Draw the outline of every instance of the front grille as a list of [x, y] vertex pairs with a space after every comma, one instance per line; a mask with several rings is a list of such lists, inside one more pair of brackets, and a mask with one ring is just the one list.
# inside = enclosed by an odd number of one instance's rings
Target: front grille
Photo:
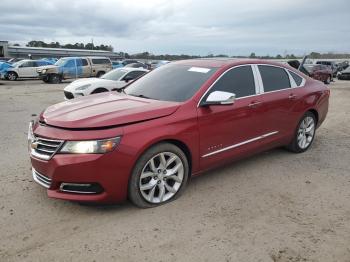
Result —
[[74, 95], [70, 92], [64, 91], [64, 94], [67, 99], [73, 99], [74, 97]]
[[64, 141], [60, 140], [56, 140], [48, 139], [40, 137], [36, 137], [31, 143], [30, 148], [31, 146], [31, 154], [35, 157], [46, 160], [48, 160], [59, 150], [62, 145]]
[[43, 175], [39, 173], [33, 168], [32, 169], [32, 173], [34, 181], [46, 188], [50, 188], [51, 184], [51, 180], [50, 178]]

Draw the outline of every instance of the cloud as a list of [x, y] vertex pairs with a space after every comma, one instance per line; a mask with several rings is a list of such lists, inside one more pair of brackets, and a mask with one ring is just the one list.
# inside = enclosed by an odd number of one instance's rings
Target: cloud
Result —
[[95, 1], [89, 0], [45, 0], [27, 0], [24, 5], [21, 0], [11, 0], [2, 3], [0, 21], [0, 39], [23, 43], [32, 40], [58, 41], [63, 43], [74, 42], [90, 42], [92, 37], [95, 43], [111, 44], [118, 50], [129, 52], [136, 52], [149, 51], [157, 54], [166, 53], [207, 54], [209, 53], [246, 54], [253, 52], [259, 54], [274, 54], [287, 52], [301, 54], [311, 51], [329, 51], [350, 52], [350, 32], [348, 24], [349, 18], [350, 2], [346, 0], [335, 0], [331, 2], [324, 0], [320, 0], [316, 3], [300, 0], [289, 1], [285, 0], [274, 0], [264, 1], [252, 0], [238, 1], [234, 0], [208, 1], [194, 0], [190, 1], [182, 0], [134, 0], [130, 1], [108, 0]]

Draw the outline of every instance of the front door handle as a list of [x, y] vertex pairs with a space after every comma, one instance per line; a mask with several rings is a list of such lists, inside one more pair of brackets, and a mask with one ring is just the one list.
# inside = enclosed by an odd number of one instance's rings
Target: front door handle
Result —
[[298, 96], [294, 94], [290, 94], [288, 98], [291, 100], [295, 100], [297, 97]]
[[251, 102], [248, 106], [251, 108], [255, 108], [261, 105], [263, 103], [260, 101], [255, 101]]

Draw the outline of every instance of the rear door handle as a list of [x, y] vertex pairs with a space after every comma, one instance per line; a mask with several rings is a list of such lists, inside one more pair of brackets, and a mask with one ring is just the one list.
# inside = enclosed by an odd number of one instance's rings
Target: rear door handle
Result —
[[291, 100], [295, 100], [297, 97], [298, 96], [294, 94], [290, 94], [288, 98]]
[[248, 106], [251, 108], [255, 108], [261, 105], [263, 103], [260, 101], [255, 101], [251, 102]]

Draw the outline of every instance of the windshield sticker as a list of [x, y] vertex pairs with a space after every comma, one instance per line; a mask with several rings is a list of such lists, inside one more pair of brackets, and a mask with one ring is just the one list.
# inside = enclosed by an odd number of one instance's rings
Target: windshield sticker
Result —
[[211, 70], [208, 68], [194, 67], [190, 67], [192, 68], [188, 69], [188, 71], [192, 72], [207, 73]]

